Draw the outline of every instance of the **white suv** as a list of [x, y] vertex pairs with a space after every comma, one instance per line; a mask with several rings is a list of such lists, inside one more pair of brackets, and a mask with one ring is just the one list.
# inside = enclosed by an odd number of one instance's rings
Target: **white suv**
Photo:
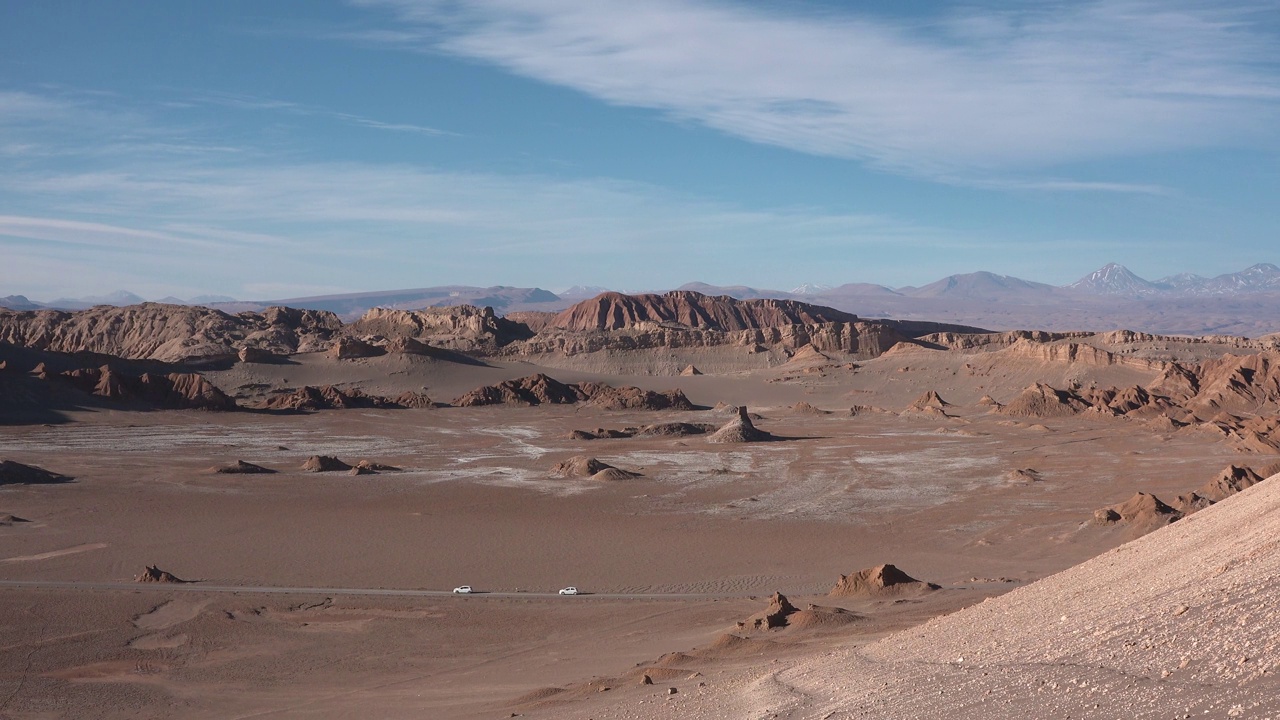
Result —
[[452, 592], [455, 594], [471, 594], [473, 591], [472, 587], [468, 585], [462, 585], [464, 586], [455, 587]]
[[559, 595], [576, 595], [580, 594], [578, 589], [574, 586], [570, 586], [559, 590]]

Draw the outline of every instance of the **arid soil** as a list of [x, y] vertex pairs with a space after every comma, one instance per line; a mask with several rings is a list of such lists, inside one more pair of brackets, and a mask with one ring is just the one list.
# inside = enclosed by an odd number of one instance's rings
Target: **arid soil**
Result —
[[[839, 345], [742, 344], [702, 333], [655, 351], [644, 326], [591, 337], [592, 352], [552, 352], [534, 336], [481, 354], [442, 342], [436, 351], [334, 354], [330, 345], [266, 362], [233, 361], [203, 366], [199, 376], [237, 403], [235, 410], [176, 410], [33, 378], [19, 364], [36, 358], [13, 351], [2, 388], [50, 388], [61, 404], [33, 422], [26, 394], [0, 433], [0, 459], [16, 464], [0, 498], [0, 717], [857, 717], [1160, 717], [1247, 712], [1253, 687], [1269, 689], [1274, 637], [1207, 634], [1200, 653], [1167, 618], [1192, 618], [1223, 598], [1249, 598], [1203, 620], [1207, 628], [1276, 616], [1248, 576], [1269, 541], [1251, 524], [1278, 489], [1259, 479], [1274, 472], [1275, 373], [1266, 344], [1227, 338], [1199, 341], [1128, 335], [926, 334], [868, 357]], [[422, 322], [431, 335], [454, 323], [476, 339], [506, 328], [485, 313], [426, 321], [380, 312], [384, 340], [397, 323]], [[1159, 498], [1185, 516], [1170, 523], [1098, 514], [1138, 494]], [[274, 402], [308, 387], [326, 403]], [[149, 567], [185, 582], [134, 582]], [[250, 317], [238, 332], [266, 332], [271, 323]], [[886, 563], [921, 583], [898, 583]], [[411, 393], [417, 403], [378, 404]]]

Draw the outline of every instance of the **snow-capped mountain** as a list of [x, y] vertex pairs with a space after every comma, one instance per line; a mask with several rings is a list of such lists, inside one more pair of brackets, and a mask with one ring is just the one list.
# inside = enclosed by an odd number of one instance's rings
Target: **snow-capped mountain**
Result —
[[554, 293], [562, 299], [587, 299], [595, 297], [606, 292], [610, 292], [609, 288], [591, 285], [587, 286], [581, 285], [576, 285], [567, 289]]
[[1261, 263], [1252, 266], [1240, 272], [1225, 274], [1210, 279], [1192, 275], [1198, 282], [1182, 280], [1185, 276], [1174, 276], [1168, 286], [1182, 294], [1215, 296], [1280, 291], [1280, 267], [1269, 263]]
[[817, 295], [831, 290], [832, 286], [812, 283], [805, 283], [789, 291], [794, 295]]
[[1165, 289], [1136, 275], [1123, 266], [1115, 263], [1110, 263], [1066, 287], [1071, 289], [1097, 295], [1112, 295], [1128, 297], [1143, 297], [1161, 293]]

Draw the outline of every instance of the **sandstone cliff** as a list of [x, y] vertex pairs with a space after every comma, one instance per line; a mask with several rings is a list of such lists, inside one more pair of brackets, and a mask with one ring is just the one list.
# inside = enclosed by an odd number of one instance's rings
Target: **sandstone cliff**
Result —
[[853, 323], [857, 316], [830, 308], [793, 301], [769, 299], [739, 300], [726, 296], [713, 297], [690, 291], [673, 291], [663, 294], [628, 295], [610, 292], [579, 303], [563, 311], [550, 322], [548, 327], [577, 332], [614, 331], [633, 328], [643, 324], [669, 325], [678, 328], [736, 331], [798, 325], [812, 325], [835, 322]]
[[463, 352], [490, 353], [516, 340], [532, 337], [533, 333], [525, 324], [497, 316], [491, 307], [479, 308], [464, 305], [408, 311], [374, 308], [344, 330], [352, 336], [378, 336], [392, 340], [404, 338], [417, 340], [435, 346]]
[[244, 313], [233, 315], [207, 308], [154, 303], [123, 307], [101, 306], [78, 312], [48, 310], [17, 312], [0, 309], [0, 341], [27, 348], [71, 353], [88, 352], [105, 354], [126, 359], [145, 359], [169, 362], [193, 362], [227, 360], [235, 358], [240, 347], [249, 346], [277, 354], [323, 349], [342, 323], [332, 313], [284, 308], [270, 308], [262, 313]]
[[899, 342], [909, 341], [889, 325], [873, 321], [837, 322], [809, 325], [797, 325], [730, 331], [663, 327], [652, 323], [643, 323], [625, 330], [606, 332], [579, 332], [547, 328], [529, 340], [509, 345], [501, 350], [501, 355], [522, 356], [555, 353], [573, 355], [611, 350], [631, 351], [664, 348], [699, 348], [725, 346], [740, 346], [746, 348], [775, 346], [793, 350], [809, 345], [820, 352], [836, 352], [866, 358], [877, 357]]

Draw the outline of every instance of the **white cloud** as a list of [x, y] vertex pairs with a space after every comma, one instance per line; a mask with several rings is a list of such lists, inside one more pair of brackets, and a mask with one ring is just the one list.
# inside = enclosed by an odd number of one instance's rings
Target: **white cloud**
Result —
[[[822, 155], [859, 159], [900, 172], [951, 182], [1036, 171], [1061, 164], [1186, 149], [1274, 142], [1280, 95], [1275, 69], [1280, 58], [1280, 41], [1253, 22], [1276, 9], [1226, 10], [1211, 3], [1128, 0], [1029, 5], [1017, 10], [968, 9], [910, 22], [846, 13], [781, 12], [709, 0], [595, 0], [359, 0], [359, 5], [392, 8], [399, 21], [395, 29], [361, 35], [362, 40], [456, 55], [491, 63], [527, 77], [572, 88], [614, 104], [653, 109], [752, 141]], [[1044, 188], [1133, 191], [1131, 186], [1064, 182]]]

